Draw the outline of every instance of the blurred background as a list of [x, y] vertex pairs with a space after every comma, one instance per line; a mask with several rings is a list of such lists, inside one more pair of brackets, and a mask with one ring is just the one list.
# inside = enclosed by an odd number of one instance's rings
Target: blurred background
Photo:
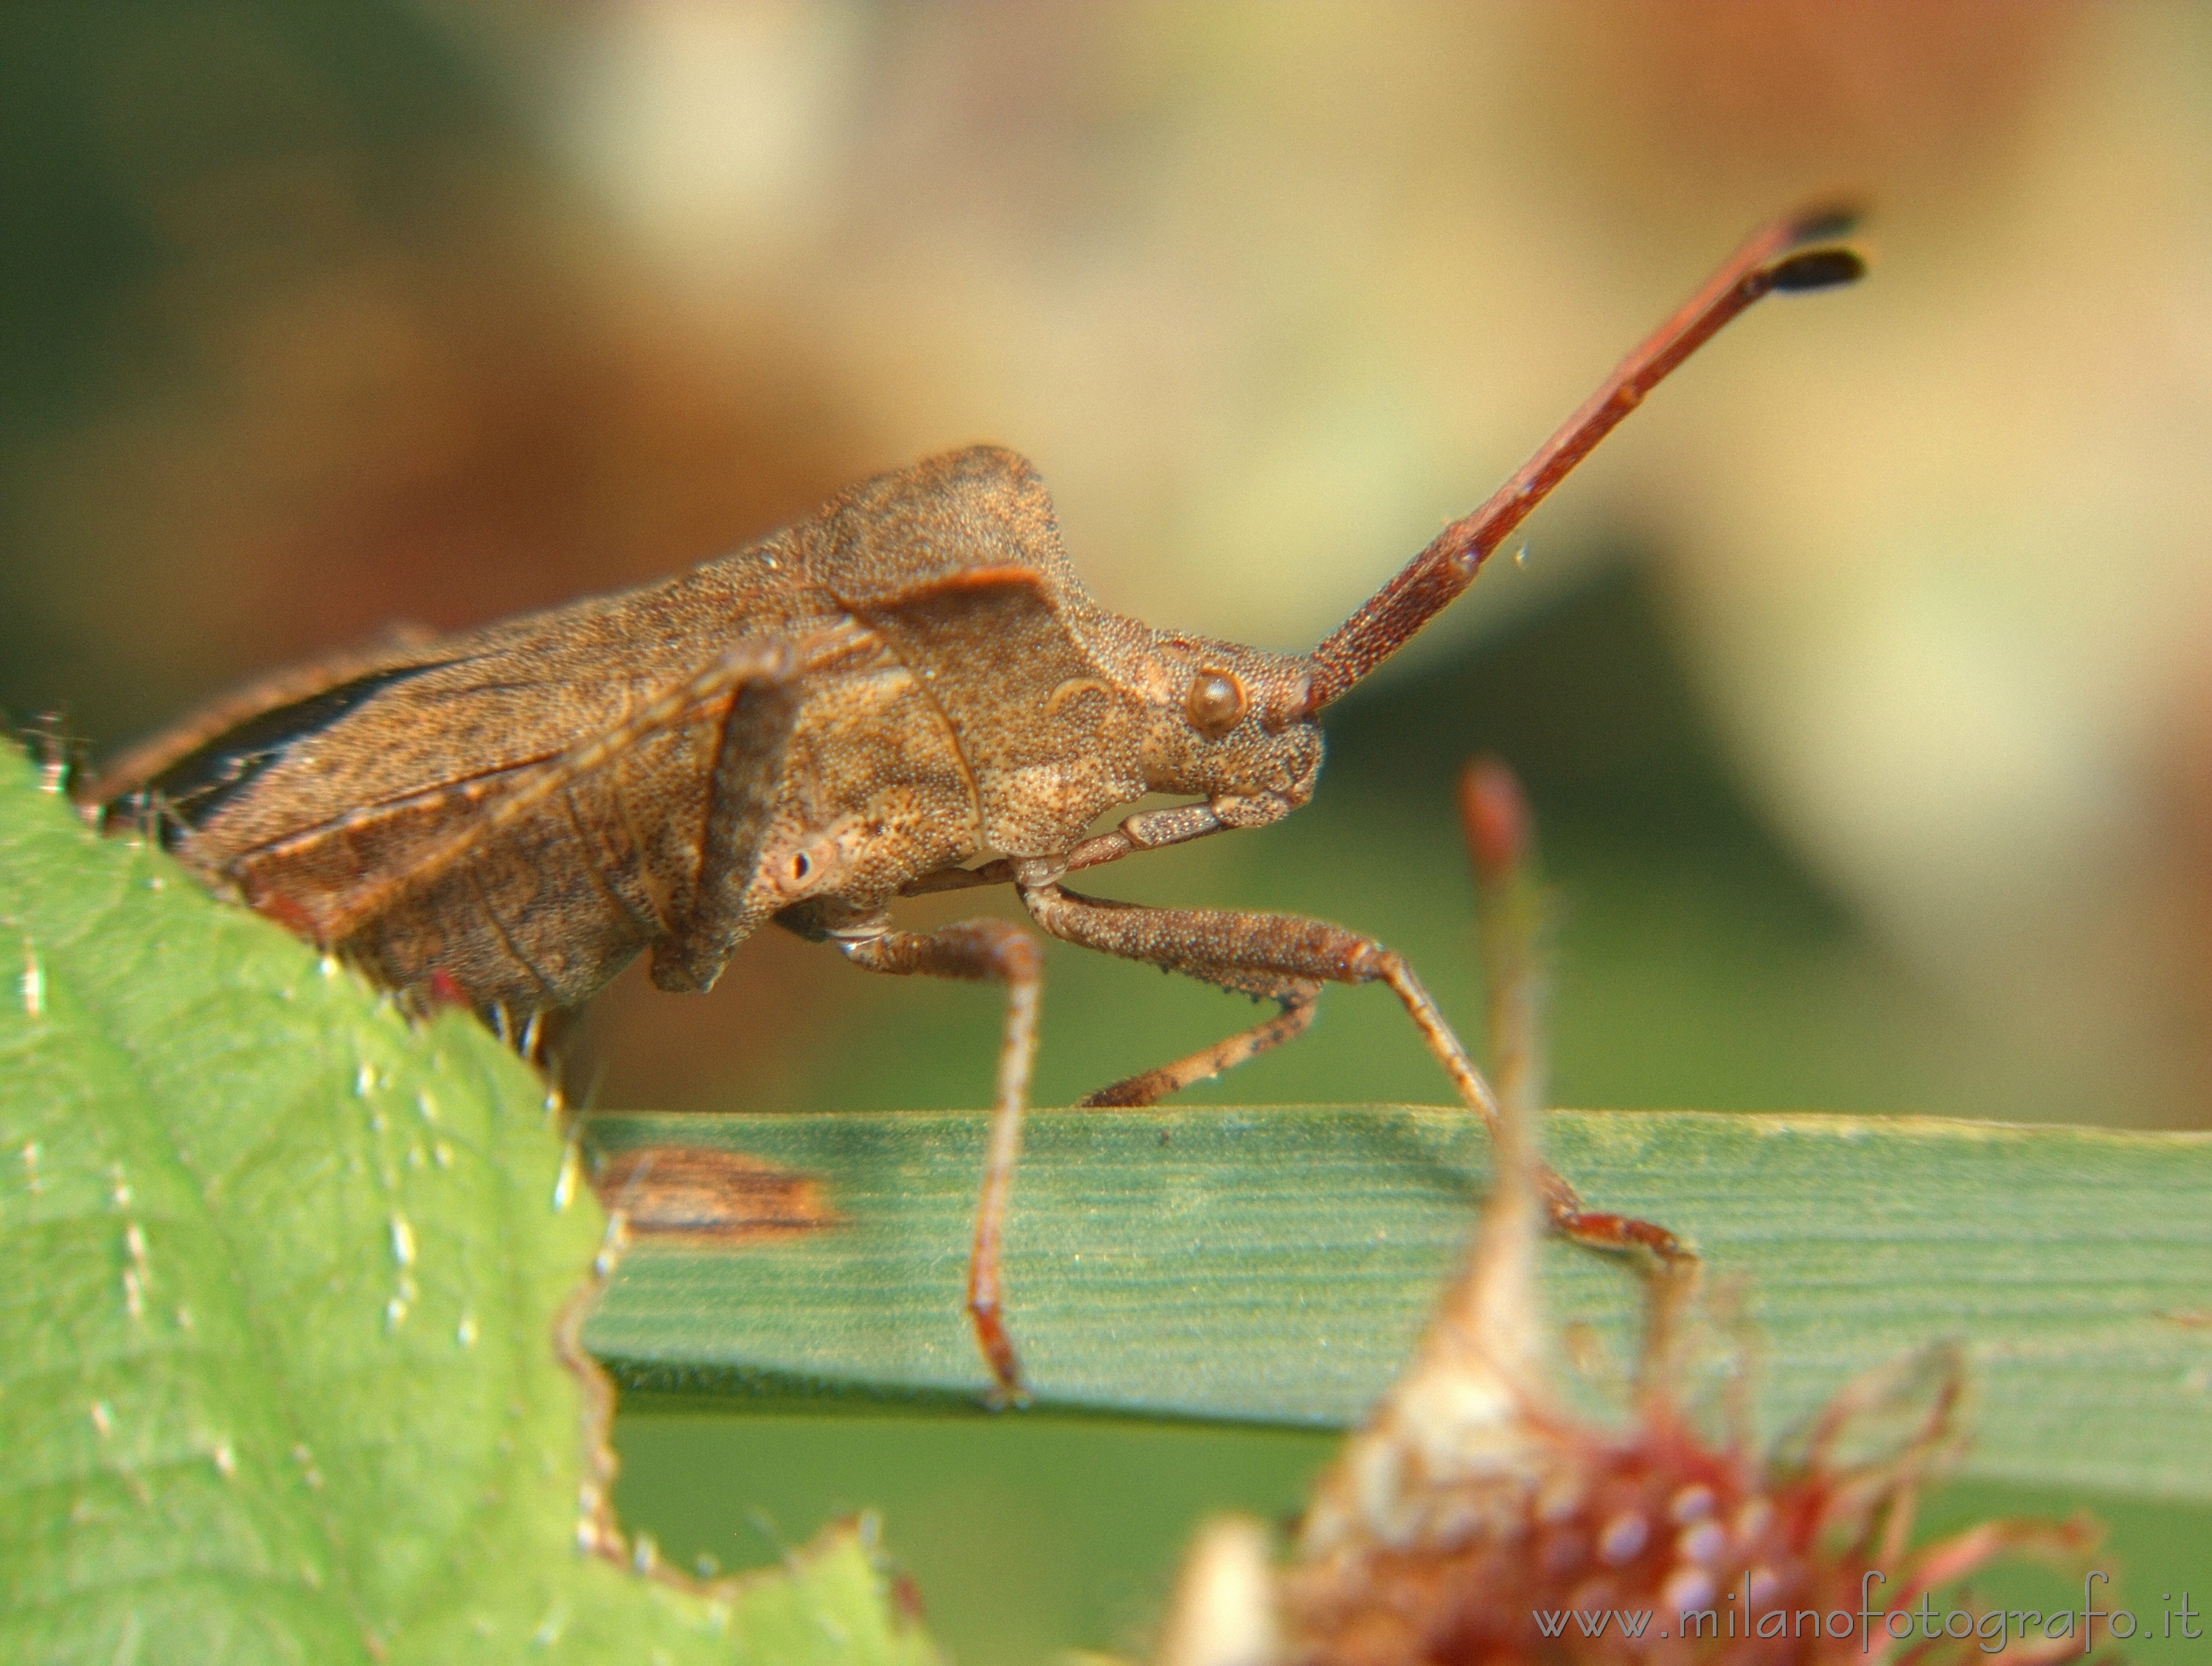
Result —
[[[1296, 909], [1359, 926], [1405, 951], [1464, 1028], [1481, 1010], [1451, 778], [1468, 752], [1498, 751], [1528, 781], [1557, 884], [1554, 1097], [1576, 1105], [1856, 1110], [2198, 1127], [2212, 1112], [2212, 15], [2188, 4], [1972, 0], [1639, 0], [1395, 6], [402, 0], [17, 4], [0, 11], [0, 711], [109, 749], [246, 675], [411, 621], [453, 628], [670, 573], [804, 514], [849, 480], [977, 439], [1024, 450], [1052, 485], [1070, 553], [1102, 601], [1155, 623], [1308, 648], [1449, 519], [1482, 498], [1753, 224], [1811, 198], [1864, 197], [1875, 273], [1855, 291], [1765, 304], [1696, 359], [1529, 524], [1526, 566], [1498, 562], [1453, 614], [1335, 714], [1318, 800], [1281, 827], [1125, 864], [1097, 888], [1138, 898]], [[631, 1511], [734, 1564], [767, 1554], [744, 1512], [775, 1498], [779, 1532], [803, 1539], [827, 1509], [882, 1501], [964, 1659], [1014, 1659], [1137, 1638], [1185, 1515], [1208, 1502], [1289, 1509], [1317, 1448], [1155, 1432], [1152, 1470], [1102, 1435], [693, 1417], [631, 1414]], [[770, 931], [702, 999], [660, 996], [634, 970], [592, 1006], [568, 1058], [572, 1090], [605, 1105], [708, 1110], [980, 1104], [999, 1019], [988, 992], [878, 980]], [[1060, 949], [1050, 954], [1038, 1098], [1055, 1104], [1237, 1028], [1242, 1002]], [[1336, 990], [1306, 1041], [1200, 1092], [1217, 1100], [1446, 1098], [1447, 1088], [1391, 1001]], [[1152, 1517], [1099, 1516], [1097, 1555], [1049, 1524], [1119, 1483]], [[736, 1468], [708, 1520], [682, 1484], [706, 1442]], [[1195, 1476], [1187, 1509], [1141, 1476]]]

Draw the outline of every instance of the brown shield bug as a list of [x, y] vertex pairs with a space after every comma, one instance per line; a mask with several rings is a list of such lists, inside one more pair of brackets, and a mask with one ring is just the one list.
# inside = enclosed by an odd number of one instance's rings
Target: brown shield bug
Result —
[[[1322, 982], [1386, 982], [1469, 1106], [1495, 1121], [1492, 1093], [1410, 968], [1389, 948], [1354, 932], [1303, 917], [1107, 903], [1066, 888], [1065, 876], [1136, 852], [1276, 821], [1310, 797], [1322, 757], [1319, 717], [1470, 584], [1485, 557], [1645, 393], [1721, 326], [1770, 291], [1826, 288], [1861, 276], [1840, 216], [1804, 215], [1758, 233], [1485, 506], [1447, 529], [1310, 655], [1285, 655], [1146, 627], [1097, 606], [1068, 564], [1039, 477], [1021, 457], [989, 447], [949, 453], [854, 486], [805, 521], [660, 584], [446, 636], [340, 655], [253, 684], [118, 758], [82, 787], [88, 805], [141, 804], [180, 860], [254, 908], [405, 994], [526, 1014], [582, 1001], [642, 951], [664, 989], [706, 988], [744, 938], [771, 919], [873, 971], [1000, 982], [1009, 998], [967, 1296], [981, 1347], [1003, 1393], [1018, 1392], [1018, 1362], [1000, 1316], [999, 1254], [1033, 1052], [1041, 960], [1034, 939], [1008, 921], [985, 917], [917, 934], [894, 927], [888, 909], [902, 895], [1009, 884], [1050, 935], [1274, 1001], [1279, 1012], [1223, 1043], [1101, 1090], [1087, 1104], [1142, 1105], [1280, 1043], [1305, 1029]], [[1547, 1171], [1544, 1192], [1554, 1224], [1588, 1242], [1676, 1252], [1663, 1230], [1583, 1210], [1571, 1186]], [[1191, 799], [1086, 837], [1098, 818], [1151, 792]]]

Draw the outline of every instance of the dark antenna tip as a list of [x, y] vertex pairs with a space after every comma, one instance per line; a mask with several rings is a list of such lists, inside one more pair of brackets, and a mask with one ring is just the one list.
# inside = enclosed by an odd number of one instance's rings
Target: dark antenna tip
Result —
[[1471, 584], [1480, 564], [1547, 495], [1665, 377], [1731, 319], [1771, 291], [1813, 291], [1854, 283], [1866, 273], [1863, 257], [1833, 240], [1847, 233], [1856, 219], [1856, 207], [1832, 199], [1767, 224], [1747, 239], [1681, 307], [1621, 362], [1602, 385], [1491, 499], [1447, 528], [1312, 652], [1306, 716], [1321, 711], [1363, 680]]
[[1807, 292], [1855, 283], [1866, 274], [1866, 264], [1862, 256], [1846, 248], [1820, 248], [1792, 257], [1771, 268], [1768, 275], [1771, 288], [1777, 292]]

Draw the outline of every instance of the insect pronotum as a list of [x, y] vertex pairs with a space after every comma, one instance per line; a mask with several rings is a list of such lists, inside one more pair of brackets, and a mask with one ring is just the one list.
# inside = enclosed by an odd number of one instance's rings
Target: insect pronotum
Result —
[[[1375, 939], [1315, 919], [1103, 901], [1067, 888], [1066, 876], [1139, 852], [1277, 820], [1309, 800], [1322, 762], [1321, 715], [1470, 585], [1483, 562], [1565, 474], [1686, 356], [1769, 291], [1828, 288], [1862, 275], [1840, 215], [1793, 217], [1754, 234], [1481, 508], [1450, 526], [1309, 655], [1283, 654], [1148, 627], [1097, 605], [1064, 556], [1044, 488], [1025, 459], [993, 447], [951, 453], [852, 487], [809, 520], [665, 582], [432, 640], [396, 641], [266, 678], [122, 755], [82, 787], [87, 806], [140, 806], [177, 857], [218, 886], [400, 992], [513, 1016], [581, 1002], [643, 951], [662, 988], [705, 989], [743, 939], [770, 920], [878, 972], [998, 982], [1008, 996], [994, 1117], [975, 1227], [966, 1305], [1000, 1395], [1020, 1393], [1020, 1366], [1001, 1313], [1000, 1252], [1035, 1043], [1041, 960], [1035, 939], [1008, 921], [981, 917], [917, 933], [894, 927], [889, 909], [902, 896], [1006, 884], [1049, 935], [1274, 1001], [1278, 1012], [1224, 1041], [1093, 1093], [1086, 1105], [1143, 1105], [1284, 1043], [1308, 1027], [1322, 983], [1382, 982], [1396, 995], [1466, 1104], [1496, 1125], [1493, 1095], [1406, 961]], [[1540, 1183], [1553, 1225], [1589, 1243], [1680, 1253], [1662, 1228], [1584, 1208], [1571, 1185], [1547, 1170]], [[1152, 792], [1188, 798], [1086, 837], [1099, 818]]]

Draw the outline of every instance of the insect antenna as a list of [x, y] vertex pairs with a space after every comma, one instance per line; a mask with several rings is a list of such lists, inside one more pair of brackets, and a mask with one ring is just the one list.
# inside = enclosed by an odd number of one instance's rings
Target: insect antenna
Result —
[[1309, 713], [1318, 711], [1355, 686], [1470, 585], [1482, 563], [1550, 491], [1664, 378], [1729, 322], [1770, 292], [1812, 290], [1854, 283], [1866, 270], [1859, 254], [1832, 241], [1850, 231], [1851, 214], [1826, 207], [1771, 223], [1748, 239], [1680, 310], [1623, 361], [1587, 402], [1481, 507], [1449, 526], [1313, 652]]

